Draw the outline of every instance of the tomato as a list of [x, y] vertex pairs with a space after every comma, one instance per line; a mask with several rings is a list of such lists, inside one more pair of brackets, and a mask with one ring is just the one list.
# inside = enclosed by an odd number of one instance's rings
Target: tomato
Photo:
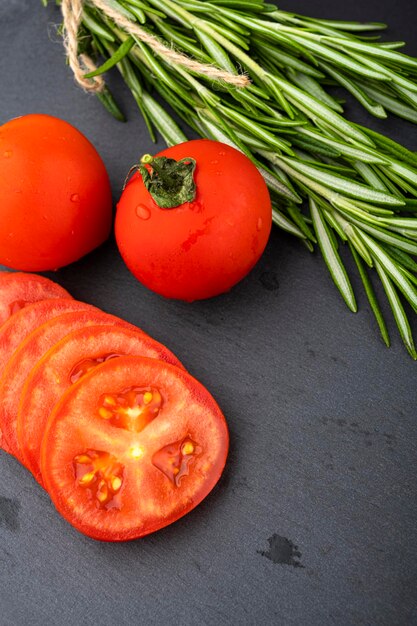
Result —
[[74, 127], [62, 120], [46, 115], [33, 114], [14, 119], [0, 127], [0, 263], [13, 268], [31, 271], [53, 270], [75, 261], [105, 241], [110, 233], [112, 217], [112, 201], [109, 179], [103, 162], [92, 144]]
[[[95, 307], [72, 299], [65, 298], [57, 299], [42, 300], [29, 305], [20, 310], [7, 320], [0, 328], [0, 376], [2, 375], [9, 360], [12, 356], [14, 352], [28, 335], [34, 330], [48, 320], [67, 312], [86, 310], [94, 312], [99, 311]], [[1, 425], [1, 408], [0, 410], [0, 449], [10, 450], [3, 436]], [[19, 363], [15, 366], [19, 369]]]
[[221, 411], [208, 391], [185, 371], [157, 360], [142, 357], [126, 356], [99, 365], [68, 390], [56, 406], [49, 420], [42, 444], [41, 467], [45, 485], [57, 509], [76, 529], [93, 538], [108, 541], [118, 541], [138, 538], [166, 526], [187, 513], [205, 498], [219, 479], [226, 460], [228, 445], [227, 426]]
[[21, 394], [17, 423], [18, 441], [24, 463], [40, 483], [42, 481], [40, 470], [40, 449], [45, 427], [52, 409], [66, 390], [83, 376], [104, 361], [124, 355], [136, 355], [159, 359], [181, 367], [180, 363], [172, 353], [160, 344], [142, 333], [122, 327], [90, 326], [72, 332], [52, 347], [37, 363], [27, 378]]
[[[2, 447], [7, 451], [23, 462], [17, 438], [17, 419], [20, 396], [25, 381], [31, 370], [40, 358], [56, 343], [72, 331], [85, 326], [101, 324], [108, 325], [120, 325], [132, 329], [132, 325], [102, 311], [93, 309], [66, 313], [49, 320], [30, 333], [14, 352], [8, 361], [0, 380], [0, 432], [2, 432]], [[41, 389], [41, 397], [48, 391]]]
[[[31, 303], [52, 298], [71, 298], [70, 294], [62, 287], [56, 283], [44, 277], [31, 274], [22, 273], [0, 272], [0, 325], [2, 324], [21, 309]], [[0, 219], [0, 232], [2, 227]], [[2, 209], [0, 204], [0, 215]]]
[[99, 311], [95, 307], [72, 299], [64, 298], [44, 300], [29, 305], [16, 313], [3, 324], [0, 328], [0, 372], [2, 372], [8, 361], [21, 342], [34, 330], [48, 320], [67, 312], [83, 310]]
[[[210, 140], [196, 140], [177, 145], [161, 152], [147, 167], [149, 173], [153, 167], [154, 183], [164, 189], [171, 184], [175, 173], [162, 171], [168, 164], [157, 160], [161, 157], [185, 161], [179, 164], [186, 183], [190, 184], [189, 170], [184, 174], [184, 165], [192, 167], [195, 159], [195, 196], [173, 208], [161, 208], [150, 194], [144, 183], [141, 173], [135, 173], [127, 184], [118, 204], [115, 227], [117, 244], [124, 260], [131, 271], [144, 285], [163, 296], [191, 301], [210, 297], [227, 291], [247, 274], [259, 259], [267, 243], [272, 223], [272, 212], [269, 194], [265, 182], [255, 166], [245, 155], [230, 146]], [[156, 166], [162, 174], [154, 174]]]

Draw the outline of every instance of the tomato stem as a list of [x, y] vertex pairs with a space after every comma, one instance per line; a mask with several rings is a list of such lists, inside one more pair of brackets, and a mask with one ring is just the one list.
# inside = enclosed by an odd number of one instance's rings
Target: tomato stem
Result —
[[165, 209], [178, 207], [186, 202], [190, 202], [194, 201], [196, 194], [196, 187], [194, 179], [194, 173], [196, 166], [195, 158], [187, 157], [177, 161], [175, 159], [164, 157], [154, 157], [149, 154], [144, 154], [140, 160], [140, 164], [135, 167], [141, 175], [145, 186], [158, 206]]
[[142, 165], [147, 165], [151, 167], [158, 176], [158, 178], [164, 185], [170, 186], [171, 184], [170, 175], [166, 175], [164, 166], [159, 164], [158, 159], [149, 154], [146, 154], [141, 157], [140, 161]]
[[142, 156], [140, 160], [141, 164], [146, 165], [151, 165], [154, 160], [154, 158], [153, 156], [149, 154], [146, 154]]

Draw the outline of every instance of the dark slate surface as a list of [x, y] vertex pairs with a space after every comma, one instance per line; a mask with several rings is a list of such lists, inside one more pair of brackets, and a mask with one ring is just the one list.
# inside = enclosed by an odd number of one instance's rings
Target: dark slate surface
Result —
[[[416, 365], [408, 358], [391, 322], [393, 348], [385, 350], [360, 292], [360, 313], [355, 316], [347, 311], [330, 280], [319, 256], [310, 255], [292, 239], [275, 230], [265, 255], [251, 275], [228, 295], [192, 305], [164, 300], [142, 288], [125, 269], [112, 241], [77, 264], [60, 271], [54, 277], [76, 296], [138, 324], [173, 349], [191, 371], [207, 385], [225, 411], [232, 435], [229, 462], [220, 484], [200, 507], [178, 523], [141, 541], [120, 545], [98, 544], [79, 535], [57, 515], [46, 494], [12, 458], [0, 452], [0, 625], [151, 624], [306, 624], [417, 624], [416, 585]], [[116, 196], [127, 171], [138, 155], [153, 148], [127, 94], [114, 77], [110, 81], [119, 92], [130, 123], [121, 126], [107, 116], [96, 101], [75, 88], [54, 26], [59, 20], [56, 8], [42, 9], [39, 0], [1, 0], [0, 5], [0, 123], [23, 113], [42, 112], [60, 116], [79, 127], [96, 145], [108, 166]], [[415, 26], [417, 14], [415, 0], [366, 0], [360, 3], [341, 3], [328, 0], [286, 0], [282, 8], [330, 18], [386, 20], [392, 24], [390, 38], [410, 41], [409, 52], [417, 53]], [[393, 118], [384, 124], [372, 123], [417, 150], [417, 129]], [[347, 107], [352, 118], [366, 120], [357, 107]]]

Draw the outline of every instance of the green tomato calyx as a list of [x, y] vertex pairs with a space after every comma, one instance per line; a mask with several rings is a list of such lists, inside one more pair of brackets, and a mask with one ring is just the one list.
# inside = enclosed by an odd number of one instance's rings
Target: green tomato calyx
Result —
[[190, 157], [186, 157], [177, 161], [175, 159], [164, 157], [154, 157], [146, 153], [140, 160], [140, 164], [134, 167], [141, 175], [145, 186], [155, 202], [160, 208], [167, 209], [178, 207], [186, 202], [190, 202], [194, 201], [196, 194], [196, 187], [194, 179], [194, 173], [196, 166], [196, 160]]

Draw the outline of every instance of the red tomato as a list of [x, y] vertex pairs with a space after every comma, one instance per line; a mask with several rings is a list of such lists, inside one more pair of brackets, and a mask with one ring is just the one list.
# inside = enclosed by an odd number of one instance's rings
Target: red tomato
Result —
[[163, 296], [191, 301], [210, 297], [227, 291], [247, 274], [259, 259], [266, 245], [270, 233], [272, 218], [271, 202], [266, 184], [254, 164], [238, 150], [221, 143], [209, 140], [196, 140], [177, 145], [163, 151], [157, 155], [177, 160], [191, 158], [197, 162], [194, 177], [196, 188], [195, 199], [172, 208], [160, 208], [145, 186], [141, 174], [134, 174], [127, 185], [118, 204], [115, 227], [118, 246], [124, 260], [131, 271], [143, 284]]
[[[69, 333], [78, 328], [94, 325], [117, 325], [132, 328], [132, 325], [114, 316], [105, 313], [90, 306], [88, 309], [64, 313], [47, 321], [30, 333], [14, 352], [8, 361], [0, 379], [0, 431], [2, 435], [2, 445], [4, 449], [23, 462], [17, 436], [17, 419], [20, 396], [25, 381], [31, 370], [40, 358], [56, 343]], [[41, 398], [48, 391], [40, 388]], [[141, 332], [138, 328], [137, 332]]]
[[65, 121], [50, 116], [34, 114], [16, 118], [0, 127], [0, 263], [13, 268], [31, 271], [52, 270], [74, 262], [106, 240], [110, 232], [112, 217], [112, 201], [109, 179], [103, 162], [92, 144], [76, 129]]
[[136, 355], [159, 359], [181, 367], [181, 363], [168, 349], [142, 332], [115, 326], [111, 328], [99, 325], [79, 329], [72, 332], [57, 343], [38, 361], [26, 379], [21, 395], [17, 423], [18, 441], [24, 463], [40, 483], [42, 481], [40, 470], [40, 450], [45, 427], [53, 408], [65, 391], [87, 373], [104, 361], [124, 355]]
[[228, 447], [227, 427], [221, 411], [208, 391], [185, 371], [153, 359], [128, 356], [108, 361], [95, 368], [65, 393], [51, 415], [42, 444], [41, 467], [45, 485], [58, 511], [78, 530], [95, 539], [117, 541], [138, 538], [166, 526], [187, 513], [203, 500], [218, 481], [225, 463]]
[[[56, 283], [44, 277], [31, 274], [22, 273], [0, 272], [0, 325], [2, 324], [21, 309], [31, 303], [52, 298], [71, 298], [70, 294], [62, 287]], [[0, 220], [0, 232], [3, 225]], [[1, 214], [1, 202], [0, 204], [0, 216]]]
[[19, 311], [10, 318], [0, 328], [0, 372], [3, 372], [4, 368], [14, 352], [19, 346], [22, 341], [33, 331], [48, 320], [67, 312], [85, 310], [98, 311], [95, 307], [76, 300], [65, 298], [43, 300], [29, 305]]

